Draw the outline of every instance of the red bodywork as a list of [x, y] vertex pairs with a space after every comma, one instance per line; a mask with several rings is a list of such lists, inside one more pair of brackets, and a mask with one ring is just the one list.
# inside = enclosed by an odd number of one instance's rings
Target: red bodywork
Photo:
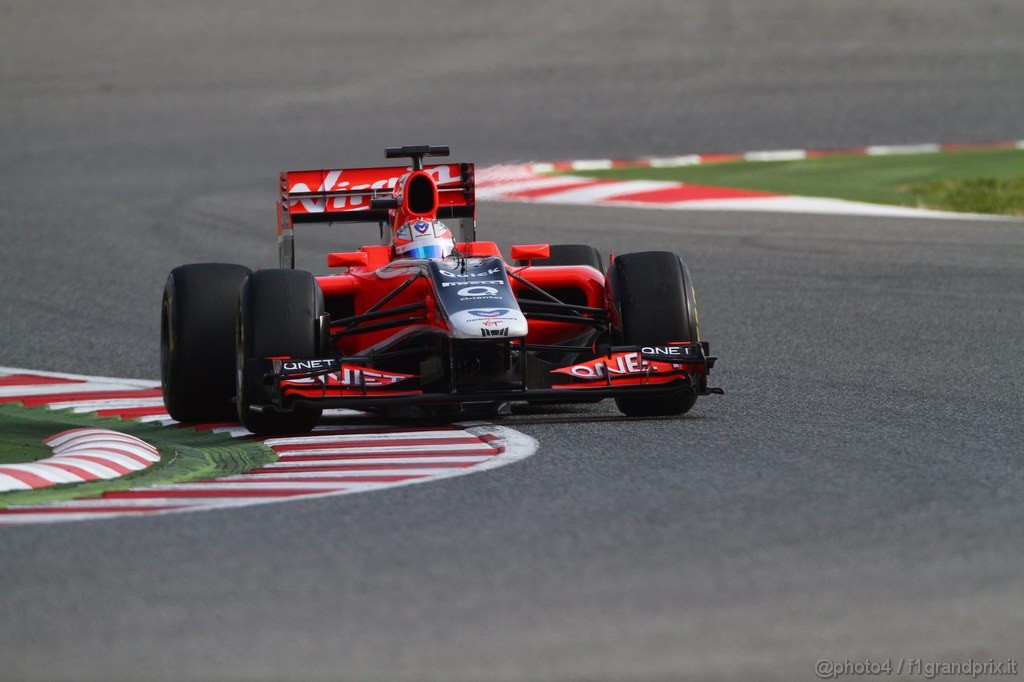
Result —
[[[369, 256], [366, 266], [351, 266], [345, 274], [316, 277], [326, 297], [352, 297], [355, 314], [363, 313], [406, 281], [407, 277], [397, 274], [402, 268], [395, 268], [396, 276], [383, 278], [380, 270], [390, 263], [390, 247], [370, 246], [360, 249]], [[588, 266], [533, 267], [508, 265], [507, 270], [548, 291], [576, 291], [580, 305], [591, 307], [604, 307], [605, 289], [604, 276]], [[584, 325], [540, 320], [530, 322], [527, 343], [552, 345], [566, 342], [586, 332], [588, 328]], [[437, 308], [431, 285], [426, 279], [419, 279], [396, 296], [389, 305], [396, 307], [421, 301], [427, 303], [427, 319], [424, 323], [445, 330], [446, 325]], [[341, 338], [336, 346], [345, 355], [357, 354], [385, 340], [394, 334], [395, 330], [383, 330]], [[460, 252], [483, 256], [501, 256], [495, 242], [478, 242], [458, 244]], [[518, 298], [528, 287], [513, 277], [510, 284]]]
[[[365, 222], [386, 221], [392, 229], [412, 218], [445, 219], [449, 216], [475, 222], [475, 198], [473, 186], [473, 163], [425, 165], [422, 169], [394, 167], [293, 171], [281, 174], [282, 197], [278, 204], [278, 233], [282, 248], [282, 267], [295, 266], [290, 245], [295, 224], [309, 222]], [[355, 253], [329, 254], [328, 264], [345, 263], [346, 273], [317, 277], [326, 299], [339, 297], [351, 299], [353, 315], [364, 313], [407, 280], [399, 265], [386, 268], [393, 260], [391, 246], [369, 244]], [[547, 291], [554, 291], [578, 304], [594, 308], [605, 308], [605, 277], [592, 268], [584, 266], [533, 267], [507, 265], [508, 271]], [[530, 323], [527, 343], [555, 345], [578, 337], [588, 330], [588, 326], [561, 322], [537, 320]], [[425, 300], [427, 306], [426, 319], [421, 323], [442, 329], [447, 328], [435, 305], [432, 288], [427, 280], [420, 278], [388, 303], [392, 308]], [[344, 337], [335, 343], [342, 354], [357, 354], [394, 336], [394, 328]], [[470, 257], [501, 256], [498, 246], [492, 241], [471, 241], [458, 243], [459, 252]], [[382, 197], [395, 198], [397, 205], [389, 208], [374, 208], [373, 199]], [[510, 282], [517, 299], [529, 287], [513, 278]], [[429, 198], [413, 197], [413, 190], [429, 187]]]

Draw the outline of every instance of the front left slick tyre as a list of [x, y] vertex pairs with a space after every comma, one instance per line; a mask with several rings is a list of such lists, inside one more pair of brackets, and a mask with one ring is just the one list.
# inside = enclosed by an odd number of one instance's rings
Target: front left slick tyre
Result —
[[310, 432], [321, 418], [322, 409], [299, 408], [288, 412], [268, 410], [264, 402], [265, 388], [259, 382], [260, 378], [247, 371], [246, 360], [271, 357], [313, 358], [321, 356], [320, 317], [324, 311], [323, 294], [314, 277], [309, 272], [287, 269], [274, 269], [254, 272], [243, 282], [238, 302], [236, 325], [236, 399], [238, 418], [247, 429], [256, 434], [289, 434]]
[[183, 422], [221, 421], [232, 417], [234, 410], [234, 321], [240, 285], [250, 271], [242, 265], [219, 263], [201, 263], [181, 266], [171, 271], [164, 288], [161, 311], [161, 384], [165, 406], [172, 419]]

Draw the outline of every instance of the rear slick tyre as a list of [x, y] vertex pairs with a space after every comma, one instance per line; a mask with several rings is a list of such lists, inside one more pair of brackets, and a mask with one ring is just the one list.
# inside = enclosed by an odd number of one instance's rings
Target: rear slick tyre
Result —
[[[699, 342], [699, 325], [693, 285], [686, 265], [677, 254], [669, 252], [642, 252], [622, 255], [616, 258], [610, 270], [612, 297], [618, 323], [613, 330], [614, 341], [623, 345], [650, 346], [674, 342]], [[690, 410], [696, 401], [697, 395], [692, 391], [686, 391], [669, 398], [621, 397], [614, 399], [620, 412], [631, 417], [671, 416], [683, 414]]]
[[230, 419], [235, 411], [232, 403], [235, 393], [234, 358], [235, 348], [235, 320], [240, 286], [250, 271], [242, 265], [218, 263], [202, 263], [181, 266], [171, 271], [164, 288], [161, 317], [161, 383], [165, 407], [172, 418], [181, 422], [210, 422]]
[[245, 359], [273, 357], [316, 358], [322, 355], [319, 325], [324, 306], [322, 291], [313, 276], [307, 272], [288, 269], [272, 269], [252, 273], [243, 283], [238, 304], [236, 350], [237, 404], [239, 421], [251, 432], [262, 435], [307, 433], [314, 428], [322, 415], [322, 409], [299, 408], [286, 412], [253, 409], [254, 401], [264, 394], [261, 386], [254, 384], [255, 378], [245, 371]]

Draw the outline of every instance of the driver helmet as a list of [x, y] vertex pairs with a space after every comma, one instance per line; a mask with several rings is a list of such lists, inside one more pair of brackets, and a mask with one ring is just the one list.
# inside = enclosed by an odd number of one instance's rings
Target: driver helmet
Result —
[[454, 251], [455, 242], [451, 232], [441, 221], [432, 219], [418, 218], [407, 222], [396, 230], [394, 237], [394, 251], [397, 258], [426, 259], [439, 259], [447, 257]]

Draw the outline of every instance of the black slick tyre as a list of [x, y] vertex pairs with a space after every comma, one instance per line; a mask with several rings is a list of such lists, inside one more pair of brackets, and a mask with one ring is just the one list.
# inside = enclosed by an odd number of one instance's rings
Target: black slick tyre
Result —
[[[615, 309], [614, 341], [626, 345], [657, 345], [669, 342], [699, 342], [699, 326], [693, 286], [687, 267], [677, 254], [669, 252], [642, 252], [617, 256], [611, 268], [612, 305]], [[687, 391], [669, 398], [621, 397], [615, 399], [618, 409], [627, 416], [637, 417], [678, 415], [687, 412], [696, 401], [696, 393]]]
[[218, 263], [202, 263], [181, 266], [171, 271], [164, 288], [161, 312], [161, 383], [164, 402], [170, 416], [180, 422], [220, 421], [231, 418], [235, 409], [231, 403], [235, 393], [235, 319], [240, 285], [250, 271], [242, 265]]
[[255, 434], [277, 434], [304, 433], [312, 430], [321, 417], [322, 410], [298, 408], [289, 412], [263, 409], [264, 387], [259, 385], [256, 377], [245, 371], [245, 359], [274, 357], [312, 358], [321, 357], [320, 316], [325, 312], [322, 291], [310, 273], [291, 269], [273, 269], [253, 272], [242, 284], [237, 310], [236, 341], [237, 373], [237, 405], [239, 421]]

